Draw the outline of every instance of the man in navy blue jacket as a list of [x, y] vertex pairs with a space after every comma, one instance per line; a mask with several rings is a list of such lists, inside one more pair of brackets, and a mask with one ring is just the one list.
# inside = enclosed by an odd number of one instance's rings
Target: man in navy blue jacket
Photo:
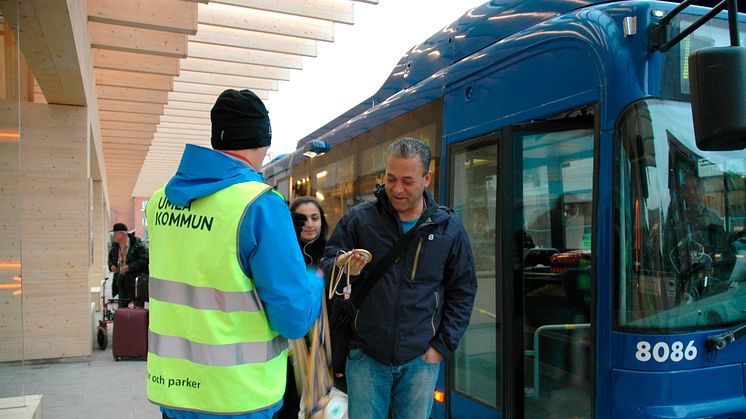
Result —
[[[442, 360], [452, 355], [469, 322], [477, 287], [473, 257], [468, 237], [463, 227], [452, 211], [439, 206], [417, 229], [413, 238], [405, 250], [394, 258], [392, 264], [379, 270], [380, 277], [360, 307], [352, 324], [353, 334], [345, 371], [349, 394], [349, 419], [385, 419], [391, 407], [395, 418], [427, 419], [432, 407], [433, 394]], [[403, 137], [391, 144], [388, 150], [385, 185], [376, 189], [376, 201], [355, 206], [338, 223], [328, 243], [322, 265], [330, 273], [333, 263], [340, 267], [349, 262], [353, 295], [361, 282], [368, 281], [373, 266], [413, 227], [427, 208], [436, 205], [427, 187], [432, 175], [429, 171], [431, 152], [426, 144], [413, 138]], [[367, 258], [350, 250], [358, 248], [367, 249], [374, 256], [369, 267]]]

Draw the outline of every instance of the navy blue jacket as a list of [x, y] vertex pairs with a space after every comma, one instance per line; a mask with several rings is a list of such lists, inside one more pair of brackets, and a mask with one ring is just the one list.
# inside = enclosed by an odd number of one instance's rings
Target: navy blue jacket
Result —
[[[446, 358], [452, 355], [469, 322], [477, 289], [474, 261], [468, 237], [463, 227], [450, 209], [440, 206], [432, 216], [421, 225], [407, 248], [393, 264], [382, 271], [381, 276], [359, 309], [353, 324], [352, 346], [357, 347], [373, 358], [385, 364], [400, 365], [422, 355], [432, 346]], [[356, 205], [339, 222], [330, 238], [321, 265], [329, 276], [338, 251], [362, 248], [371, 251], [373, 259], [352, 282], [352, 294], [356, 291], [355, 282], [368, 280], [367, 275], [403, 235], [398, 215], [392, 207], [383, 187], [378, 186], [376, 193], [377, 201]], [[424, 195], [427, 206], [436, 205], [430, 193], [426, 188]], [[345, 285], [343, 280], [338, 291]]]

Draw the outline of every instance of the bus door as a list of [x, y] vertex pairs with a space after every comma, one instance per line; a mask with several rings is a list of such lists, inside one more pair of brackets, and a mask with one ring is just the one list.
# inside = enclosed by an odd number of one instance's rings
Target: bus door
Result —
[[504, 346], [502, 329], [504, 324], [502, 305], [502, 278], [496, 274], [497, 268], [496, 239], [498, 214], [497, 209], [498, 163], [497, 159], [498, 135], [494, 134], [454, 146], [450, 149], [448, 158], [450, 195], [449, 205], [461, 220], [469, 236], [476, 266], [478, 290], [470, 323], [460, 342], [452, 362], [447, 364], [447, 408], [446, 417], [467, 418], [484, 418], [501, 417], [504, 408], [503, 389], [504, 364], [501, 358]]
[[560, 417], [591, 418], [593, 380], [592, 361], [593, 345], [592, 334], [593, 278], [592, 269], [594, 118], [592, 108], [583, 108], [546, 121], [508, 127], [496, 133], [452, 146], [449, 151], [450, 205], [460, 217], [470, 237], [476, 263], [479, 288], [470, 324], [448, 369], [449, 414], [453, 418], [480, 417]]

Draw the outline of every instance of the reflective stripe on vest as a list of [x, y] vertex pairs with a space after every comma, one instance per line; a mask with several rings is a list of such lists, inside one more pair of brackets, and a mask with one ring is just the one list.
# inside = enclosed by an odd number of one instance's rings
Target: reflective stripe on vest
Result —
[[253, 282], [242, 270], [238, 252], [239, 224], [252, 202], [270, 189], [260, 182], [246, 182], [233, 185], [208, 196], [193, 201], [187, 206], [177, 206], [168, 201], [163, 187], [153, 194], [146, 207], [150, 242], [150, 314], [148, 360], [148, 398], [154, 403], [173, 408], [220, 414], [240, 414], [264, 409], [277, 403], [284, 393], [287, 358], [287, 341], [272, 328], [256, 294]]
[[181, 282], [165, 280], [150, 276], [149, 283], [149, 296], [160, 301], [182, 305], [205, 310], [218, 310], [226, 312], [244, 311], [251, 312], [259, 311], [261, 307], [255, 293], [221, 291], [213, 288], [192, 286]]
[[288, 346], [287, 340], [279, 335], [270, 342], [246, 342], [234, 344], [214, 345], [201, 344], [180, 337], [160, 335], [155, 333], [149, 333], [148, 346], [149, 352], [165, 357], [179, 358], [203, 365], [214, 366], [234, 366], [244, 364], [265, 362], [279, 356]]

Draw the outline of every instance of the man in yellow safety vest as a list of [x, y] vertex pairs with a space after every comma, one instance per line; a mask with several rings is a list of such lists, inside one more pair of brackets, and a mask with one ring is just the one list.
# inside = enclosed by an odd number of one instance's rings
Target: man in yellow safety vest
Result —
[[230, 89], [220, 94], [211, 112], [213, 150], [187, 144], [176, 174], [167, 184], [152, 195], [146, 210], [150, 241], [150, 311], [147, 392], [150, 401], [161, 406], [164, 418], [185, 419], [231, 418], [236, 419], [270, 418], [282, 406], [287, 364], [287, 338], [299, 338], [305, 334], [319, 314], [324, 283], [314, 270], [307, 270], [296, 241], [292, 221], [284, 198], [264, 183], [258, 170], [271, 142], [271, 129], [267, 110], [261, 100], [250, 90], [237, 91]]

